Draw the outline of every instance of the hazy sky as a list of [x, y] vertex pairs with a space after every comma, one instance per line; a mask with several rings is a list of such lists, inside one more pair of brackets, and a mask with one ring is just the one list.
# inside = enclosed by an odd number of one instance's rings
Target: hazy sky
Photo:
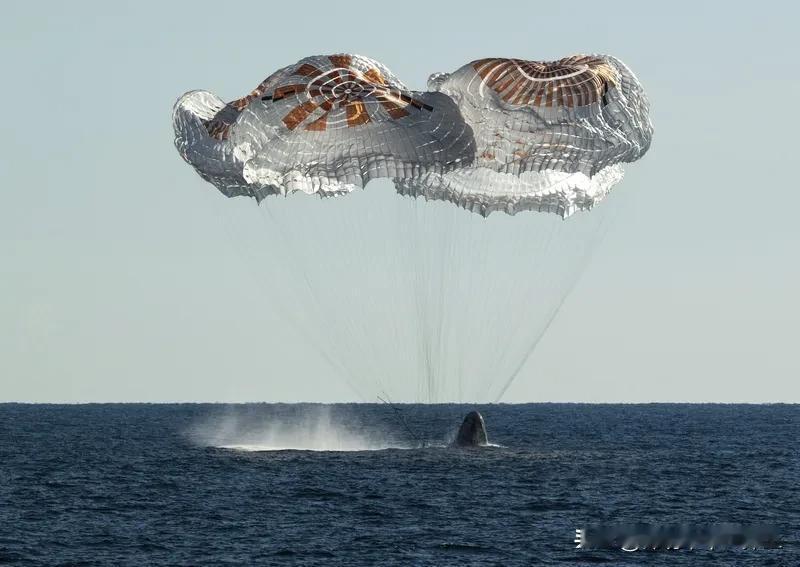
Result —
[[[4, 8], [0, 37], [3, 119], [0, 158], [0, 401], [327, 401], [355, 399], [341, 381], [331, 378], [325, 362], [296, 336], [282, 331], [280, 317], [244, 283], [250, 275], [232, 248], [220, 210], [227, 216], [255, 203], [227, 201], [180, 159], [172, 144], [171, 105], [182, 92], [205, 88], [228, 100], [243, 95], [273, 71], [308, 55], [347, 52], [365, 54], [384, 63], [411, 88], [424, 89], [427, 76], [488, 55], [548, 60], [579, 52], [611, 53], [635, 71], [650, 97], [655, 134], [650, 154], [630, 168], [614, 195], [621, 210], [593, 261], [505, 401], [800, 401], [798, 330], [800, 323], [800, 193], [797, 180], [800, 84], [796, 25], [800, 12], [793, 3], [665, 2], [656, 7], [640, 2], [414, 2], [390, 3], [238, 2], [231, 4], [193, 2], [86, 2], [12, 3]], [[571, 353], [575, 342], [582, 344], [579, 357]]]

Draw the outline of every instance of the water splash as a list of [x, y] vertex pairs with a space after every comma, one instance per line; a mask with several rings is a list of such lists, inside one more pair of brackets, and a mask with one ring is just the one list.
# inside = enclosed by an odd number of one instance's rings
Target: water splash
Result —
[[390, 449], [407, 449], [412, 447], [396, 442], [383, 432], [378, 431], [366, 432], [364, 428], [337, 415], [332, 414], [329, 407], [309, 408], [300, 415], [254, 415], [250, 412], [230, 412], [223, 416], [206, 419], [195, 425], [189, 433], [192, 440], [199, 445], [246, 452], [298, 450], [309, 451], [370, 451]]

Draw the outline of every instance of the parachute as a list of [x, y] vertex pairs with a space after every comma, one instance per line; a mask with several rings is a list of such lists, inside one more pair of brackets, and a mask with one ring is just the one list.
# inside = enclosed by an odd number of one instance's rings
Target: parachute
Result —
[[[267, 278], [282, 301], [299, 306], [292, 315], [304, 334], [365, 399], [379, 394], [412, 401], [499, 399], [520, 372], [572, 288], [598, 239], [608, 212], [599, 210], [562, 222], [576, 212], [593, 210], [623, 176], [622, 164], [637, 160], [648, 150], [652, 135], [647, 99], [637, 78], [619, 59], [603, 55], [578, 55], [551, 62], [490, 58], [474, 61], [452, 72], [431, 74], [427, 91], [411, 91], [381, 63], [359, 55], [311, 56], [272, 74], [247, 95], [228, 104], [207, 91], [189, 91], [177, 101], [173, 113], [176, 147], [184, 159], [226, 196], [250, 196], [260, 203], [270, 195], [311, 194], [326, 197], [350, 194], [375, 179], [389, 179], [403, 199], [376, 194], [327, 204], [264, 202], [267, 238], [245, 235], [236, 241], [285, 268], [280, 285], [273, 274]], [[542, 215], [507, 217], [523, 211], [555, 214]], [[499, 210], [506, 219], [483, 218]], [[466, 216], [458, 207], [479, 214]]]

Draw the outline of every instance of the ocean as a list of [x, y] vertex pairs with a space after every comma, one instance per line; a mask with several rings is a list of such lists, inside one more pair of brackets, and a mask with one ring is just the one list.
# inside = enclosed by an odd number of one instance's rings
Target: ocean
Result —
[[[477, 406], [485, 418], [491, 447], [463, 450], [447, 446], [471, 405], [308, 404], [122, 404], [48, 405], [0, 404], [0, 564], [17, 565], [350, 565], [800, 565], [800, 450], [800, 405], [710, 405], [658, 404], [630, 405], [536, 404]], [[577, 549], [576, 529], [627, 524], [708, 526], [722, 523], [770, 525], [779, 533], [780, 548], [746, 550], [737, 548], [623, 551], [617, 548]]]

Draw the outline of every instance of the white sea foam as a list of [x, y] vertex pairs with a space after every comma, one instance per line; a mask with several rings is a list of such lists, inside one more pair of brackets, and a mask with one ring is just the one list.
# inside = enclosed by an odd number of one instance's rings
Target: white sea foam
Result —
[[384, 434], [376, 432], [367, 433], [346, 422], [339, 416], [334, 416], [328, 407], [310, 408], [300, 416], [253, 415], [252, 411], [236, 412], [232, 411], [224, 416], [207, 419], [195, 425], [190, 432], [191, 438], [200, 445], [244, 452], [299, 450], [308, 451], [370, 451], [390, 449], [406, 449], [410, 447], [392, 441]]

